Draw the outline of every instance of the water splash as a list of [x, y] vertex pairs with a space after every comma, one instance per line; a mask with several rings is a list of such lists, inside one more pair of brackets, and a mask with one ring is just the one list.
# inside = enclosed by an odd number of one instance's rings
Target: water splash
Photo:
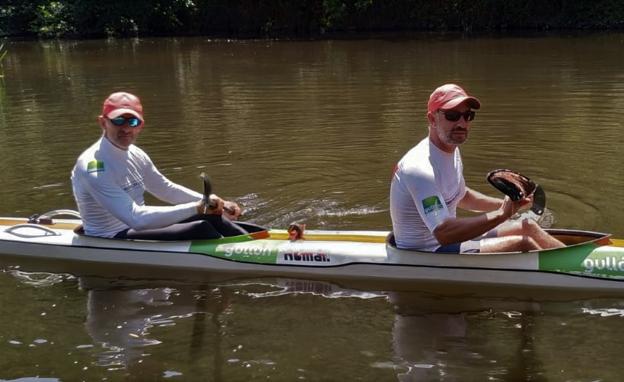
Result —
[[75, 277], [71, 275], [65, 274], [57, 274], [41, 272], [26, 272], [15, 269], [10, 269], [8, 273], [24, 284], [30, 285], [36, 287], [47, 287], [62, 283], [66, 281], [75, 279]]

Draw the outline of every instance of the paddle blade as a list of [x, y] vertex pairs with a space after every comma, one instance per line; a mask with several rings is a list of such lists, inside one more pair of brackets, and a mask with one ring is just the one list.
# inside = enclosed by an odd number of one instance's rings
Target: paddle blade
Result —
[[489, 183], [504, 194], [509, 196], [514, 202], [532, 195], [537, 186], [535, 183], [525, 176], [514, 171], [506, 169], [499, 169], [489, 172], [486, 178]]
[[212, 194], [212, 185], [210, 180], [208, 176], [203, 172], [199, 175], [203, 182], [204, 196], [205, 201], [206, 200], [210, 200], [209, 199], [210, 194]]
[[523, 175], [508, 169], [499, 169], [490, 172], [487, 176], [488, 182], [500, 191], [508, 196], [514, 201], [516, 201], [529, 196], [533, 195], [533, 204], [530, 210], [540, 217], [544, 213], [546, 205], [546, 196], [542, 187]]
[[541, 216], [544, 212], [546, 204], [546, 195], [543, 189], [540, 185], [537, 185], [537, 186], [533, 194], [533, 204], [531, 208], [531, 212], [532, 211], [536, 214]]

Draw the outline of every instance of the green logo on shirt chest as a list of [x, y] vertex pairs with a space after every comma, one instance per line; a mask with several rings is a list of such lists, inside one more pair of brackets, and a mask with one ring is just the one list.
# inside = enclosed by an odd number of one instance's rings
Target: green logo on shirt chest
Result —
[[422, 200], [423, 207], [425, 214], [428, 214], [435, 211], [443, 209], [443, 205], [438, 197], [434, 195], [429, 197]]

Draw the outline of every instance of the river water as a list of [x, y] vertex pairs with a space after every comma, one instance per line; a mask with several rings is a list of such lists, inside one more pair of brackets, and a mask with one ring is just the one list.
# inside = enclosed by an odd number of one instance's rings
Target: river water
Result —
[[[138, 143], [171, 180], [200, 190], [199, 172], [210, 173], [217, 194], [238, 201], [245, 209], [245, 220], [278, 228], [299, 220], [309, 228], [389, 230], [388, 193], [391, 170], [399, 157], [426, 135], [426, 101], [432, 89], [445, 82], [458, 82], [482, 101], [469, 140], [462, 148], [466, 181], [473, 188], [495, 196], [484, 175], [494, 168], [511, 168], [530, 176], [545, 188], [555, 227], [597, 230], [623, 237], [624, 167], [620, 145], [624, 143], [621, 106], [624, 102], [623, 33], [510, 37], [472, 37], [423, 35], [357, 40], [311, 41], [216, 41], [204, 38], [21, 42], [9, 41], [0, 96], [0, 216], [24, 216], [60, 208], [74, 208], [68, 174], [78, 154], [101, 135], [96, 122], [103, 99], [112, 91], [127, 90], [142, 97], [147, 124]], [[408, 293], [293, 279], [180, 282], [80, 278], [64, 274], [25, 272], [21, 267], [6, 265], [0, 275], [0, 379], [38, 378], [45, 381], [143, 380], [278, 381], [543, 380], [618, 380], [624, 317], [623, 299], [527, 299], [512, 295], [421, 292]]]

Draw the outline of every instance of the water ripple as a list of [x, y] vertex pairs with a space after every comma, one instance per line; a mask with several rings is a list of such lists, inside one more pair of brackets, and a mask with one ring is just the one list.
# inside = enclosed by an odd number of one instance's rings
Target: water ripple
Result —
[[601, 317], [611, 317], [615, 316], [620, 317], [624, 317], [624, 309], [610, 308], [599, 308], [595, 309], [589, 308], [582, 308], [581, 311], [586, 314], [593, 315], [597, 315]]

